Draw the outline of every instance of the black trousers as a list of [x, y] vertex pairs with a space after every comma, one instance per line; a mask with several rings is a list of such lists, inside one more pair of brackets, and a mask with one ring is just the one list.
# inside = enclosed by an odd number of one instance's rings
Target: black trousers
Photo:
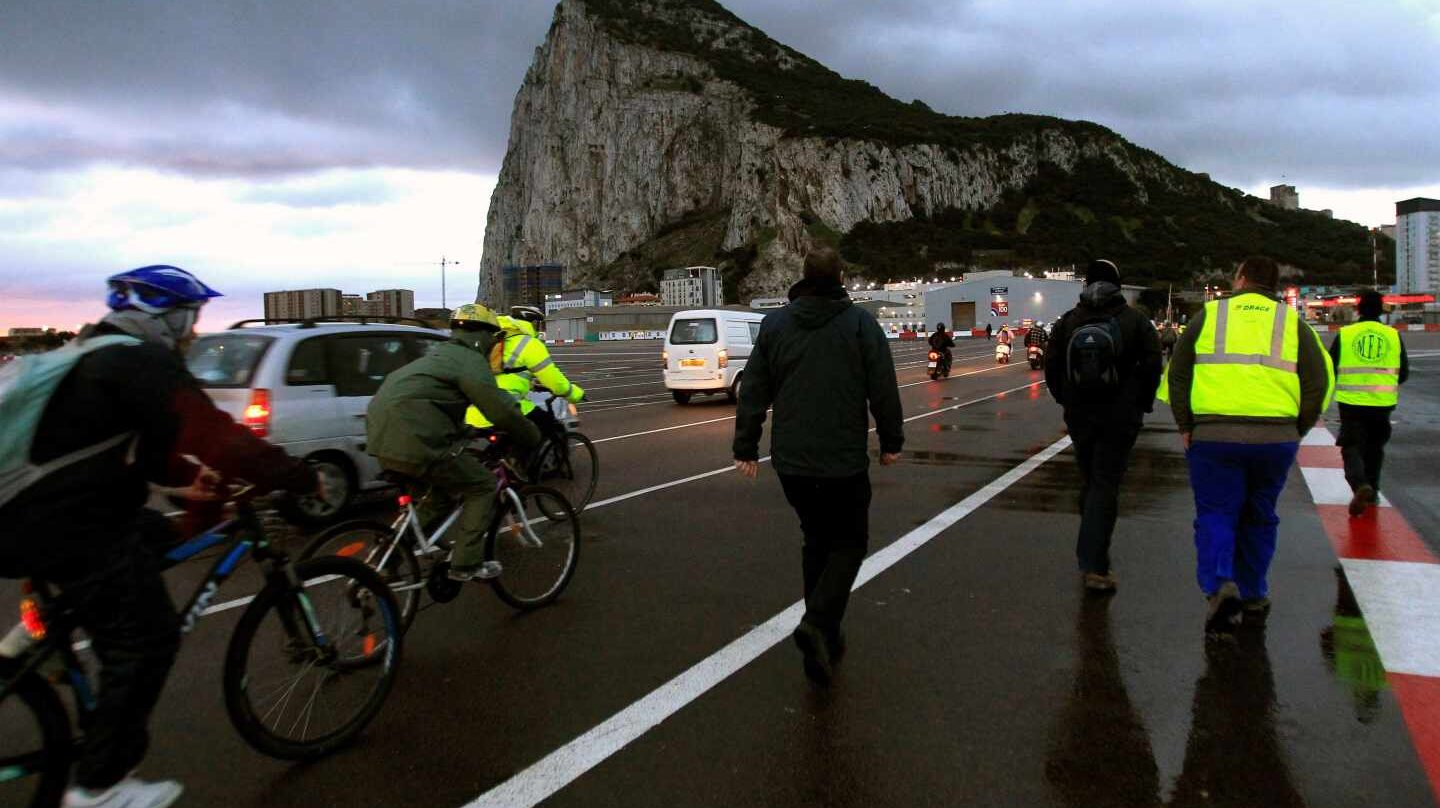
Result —
[[779, 475], [787, 499], [799, 517], [804, 538], [802, 550], [802, 568], [806, 609], [803, 621], [818, 628], [833, 642], [837, 639], [852, 587], [866, 555], [868, 544], [868, 510], [872, 492], [867, 471], [854, 476], [837, 478]]
[[149, 747], [148, 725], [180, 646], [180, 622], [162, 576], [163, 554], [177, 538], [162, 516], [147, 510], [117, 536], [95, 537], [94, 553], [83, 562], [35, 573], [60, 587], [64, 599], [75, 604], [79, 625], [91, 639], [93, 651], [100, 662], [97, 708], [76, 762], [75, 782], [83, 788], [104, 789], [121, 780], [142, 761]]
[[1076, 553], [1080, 571], [1105, 574], [1110, 571], [1109, 547], [1118, 515], [1119, 492], [1139, 430], [1139, 424], [1067, 417], [1066, 421], [1082, 480], [1079, 507], [1081, 519], [1076, 548]]
[[1345, 476], [1352, 490], [1367, 484], [1379, 491], [1381, 467], [1383, 463], [1385, 446], [1391, 436], [1392, 430], [1390, 419], [1392, 408], [1339, 404], [1341, 427], [1337, 443], [1341, 449]]

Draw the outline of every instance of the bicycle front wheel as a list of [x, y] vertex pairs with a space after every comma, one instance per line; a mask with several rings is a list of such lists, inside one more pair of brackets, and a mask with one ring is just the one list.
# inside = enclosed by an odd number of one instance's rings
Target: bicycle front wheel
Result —
[[[563, 446], [555, 439], [547, 444], [540, 462], [538, 483], [550, 487], [562, 494], [576, 513], [584, 511], [593, 498], [598, 483], [599, 473], [598, 456], [591, 439], [579, 433], [568, 432]], [[560, 518], [563, 514], [546, 513], [549, 518]]]
[[528, 486], [518, 490], [506, 489], [517, 496], [519, 503], [502, 493], [502, 512], [494, 530], [486, 537], [485, 558], [501, 563], [501, 574], [490, 582], [500, 600], [523, 611], [552, 603], [570, 582], [577, 564], [581, 540], [580, 520], [564, 496], [554, 489], [541, 486]]
[[69, 717], [57, 694], [40, 676], [32, 672], [14, 684], [14, 689], [0, 704], [0, 763], [0, 804], [36, 808], [59, 808], [67, 785], [72, 753]]
[[400, 612], [389, 586], [376, 572], [358, 560], [340, 557], [321, 557], [297, 564], [294, 571], [303, 586], [296, 590], [283, 580], [271, 580], [245, 611], [229, 643], [224, 672], [224, 690], [227, 712], [240, 735], [256, 750], [276, 758], [295, 760], [322, 756], [354, 739], [378, 713], [394, 682], [401, 656], [402, 636]]
[[300, 561], [327, 556], [338, 556], [356, 559], [375, 569], [392, 589], [401, 613], [402, 629], [408, 631], [419, 608], [424, 581], [414, 549], [414, 541], [406, 534], [397, 539], [391, 527], [376, 521], [354, 520], [333, 527], [323, 532], [304, 548], [300, 556]]

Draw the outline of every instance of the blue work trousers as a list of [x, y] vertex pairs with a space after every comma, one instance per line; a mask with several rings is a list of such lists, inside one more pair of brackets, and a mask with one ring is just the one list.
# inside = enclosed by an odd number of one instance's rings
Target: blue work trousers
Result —
[[1299, 442], [1252, 444], [1213, 442], [1194, 442], [1186, 453], [1196, 508], [1194, 524], [1198, 583], [1207, 596], [1215, 593], [1226, 580], [1234, 580], [1244, 599], [1262, 598], [1268, 595], [1267, 573], [1276, 549], [1279, 519], [1275, 507], [1297, 454]]

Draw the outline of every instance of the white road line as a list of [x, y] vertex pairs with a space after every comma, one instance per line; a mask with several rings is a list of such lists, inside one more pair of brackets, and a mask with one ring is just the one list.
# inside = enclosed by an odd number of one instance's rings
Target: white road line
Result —
[[646, 398], [654, 398], [658, 397], [671, 398], [671, 394], [667, 391], [662, 393], [648, 394], [635, 396], [631, 396], [601, 399], [587, 402], [598, 406], [612, 402], [631, 400]]
[[1328, 429], [1323, 427], [1317, 427], [1310, 430], [1300, 441], [1301, 445], [1308, 446], [1336, 446], [1336, 439]]
[[658, 379], [650, 381], [617, 385], [612, 385], [592, 387], [585, 387], [585, 391], [594, 391], [639, 386], [663, 384], [663, 380]]
[[[467, 804], [466, 808], [529, 808], [550, 797], [737, 672], [788, 637], [805, 608], [800, 600], [571, 742]], [[1071, 439], [1064, 437], [868, 558], [861, 570], [854, 587], [862, 586], [950, 528], [1066, 448]]]
[[672, 426], [639, 432], [626, 434], [591, 440], [594, 444], [655, 434], [682, 429], [734, 420], [735, 416], [730, 416]]
[[1429, 563], [1342, 559], [1346, 577], [1362, 608], [1365, 622], [1378, 649], [1386, 672], [1440, 677], [1440, 565]]

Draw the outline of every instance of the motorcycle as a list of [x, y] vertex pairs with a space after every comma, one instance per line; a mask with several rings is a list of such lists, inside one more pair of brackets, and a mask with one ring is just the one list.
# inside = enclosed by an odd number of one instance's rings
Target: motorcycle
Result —
[[1027, 356], [1030, 366], [1034, 371], [1042, 368], [1044, 364], [1044, 348], [1038, 345], [1032, 345], [1027, 348]]
[[997, 364], [1009, 364], [1012, 349], [1010, 345], [1005, 343], [997, 343], [995, 356]]
[[942, 376], [948, 378], [950, 371], [950, 363], [948, 359], [942, 352], [933, 349], [929, 351], [927, 358], [928, 360], [927, 366], [929, 376], [931, 380], [936, 380]]

